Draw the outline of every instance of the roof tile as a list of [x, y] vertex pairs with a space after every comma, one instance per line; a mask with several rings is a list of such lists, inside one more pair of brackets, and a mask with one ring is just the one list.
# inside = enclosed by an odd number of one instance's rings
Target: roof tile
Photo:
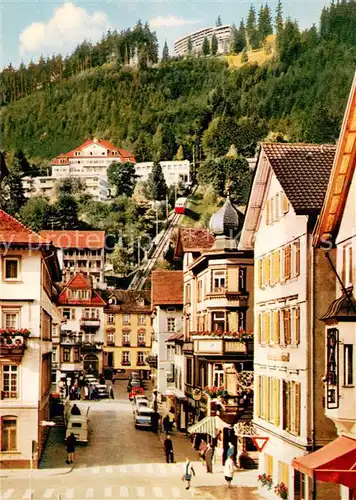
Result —
[[43, 238], [49, 242], [50, 240], [56, 248], [77, 248], [100, 249], [105, 247], [105, 231], [85, 231], [77, 230], [73, 231], [63, 230], [54, 231], [48, 230], [42, 230], [40, 233]]
[[4, 211], [0, 209], [0, 241], [2, 244], [7, 243], [15, 244], [36, 245], [46, 245], [47, 241], [39, 235], [28, 228], [16, 219]]
[[152, 305], [158, 305], [183, 304], [183, 271], [156, 270], [152, 272]]
[[204, 228], [180, 228], [180, 235], [184, 252], [200, 251], [204, 249], [210, 249], [213, 245], [215, 241], [215, 237], [211, 234], [209, 230]]

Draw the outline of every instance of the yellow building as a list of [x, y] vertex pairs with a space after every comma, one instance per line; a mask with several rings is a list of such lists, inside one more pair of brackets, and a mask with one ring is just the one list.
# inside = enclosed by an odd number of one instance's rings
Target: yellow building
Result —
[[104, 365], [106, 367], [128, 371], [138, 371], [143, 378], [148, 378], [150, 367], [146, 361], [151, 352], [153, 330], [151, 324], [151, 310], [150, 293], [145, 291], [117, 290], [111, 294], [104, 309], [105, 317]]

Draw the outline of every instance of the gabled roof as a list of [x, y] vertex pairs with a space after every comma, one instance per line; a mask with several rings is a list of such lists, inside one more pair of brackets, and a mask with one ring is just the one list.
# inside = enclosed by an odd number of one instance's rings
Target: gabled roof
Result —
[[78, 147], [66, 153], [63, 153], [57, 156], [56, 159], [69, 158], [75, 156], [75, 152], [80, 152], [87, 147], [93, 144], [96, 144], [110, 151], [110, 155], [115, 157], [119, 156], [122, 157], [123, 161], [129, 161], [135, 163], [135, 159], [131, 152], [124, 149], [118, 148], [108, 141], [94, 138], [95, 139], [88, 139], [82, 144]]
[[208, 229], [202, 228], [179, 228], [177, 242], [175, 247], [174, 256], [175, 259], [181, 259], [185, 252], [201, 252], [212, 247], [215, 241], [215, 238]]
[[66, 285], [66, 288], [73, 289], [78, 289], [87, 290], [92, 288], [92, 284], [91, 277], [82, 273], [77, 273], [70, 279]]
[[[108, 299], [108, 305], [105, 310], [106, 312], [119, 313], [151, 313], [151, 299], [150, 292], [146, 290], [115, 290]], [[112, 298], [116, 304], [111, 304]]]
[[340, 225], [346, 202], [352, 181], [356, 168], [356, 71], [354, 78], [344, 116], [333, 167], [327, 192], [314, 237], [314, 244], [318, 245], [322, 243], [322, 239], [326, 242], [331, 237], [335, 239]]
[[262, 143], [260, 149], [249, 198], [239, 245], [239, 249], [244, 250], [253, 249], [255, 233], [259, 223], [261, 212], [265, 204], [271, 177], [273, 172], [297, 215], [315, 215], [320, 213], [326, 191], [336, 149], [336, 146], [330, 145], [271, 143]]
[[39, 233], [47, 242], [52, 242], [55, 247], [60, 248], [75, 248], [100, 249], [105, 247], [105, 231], [91, 231], [73, 230], [75, 231], [63, 230], [52, 231], [50, 230], [44, 230]]
[[183, 305], [183, 271], [156, 270], [152, 272], [151, 282], [152, 286], [152, 305]]
[[[91, 277], [86, 275], [79, 273], [74, 275], [64, 288], [60, 294], [58, 300], [58, 305], [71, 305], [104, 306], [107, 304], [98, 292], [92, 288], [92, 284]], [[68, 290], [90, 290], [90, 298], [88, 299], [69, 298]]]
[[16, 219], [2, 210], [0, 210], [0, 244], [24, 245], [29, 246], [42, 245], [44, 246], [48, 243], [42, 237], [25, 226], [20, 222]]

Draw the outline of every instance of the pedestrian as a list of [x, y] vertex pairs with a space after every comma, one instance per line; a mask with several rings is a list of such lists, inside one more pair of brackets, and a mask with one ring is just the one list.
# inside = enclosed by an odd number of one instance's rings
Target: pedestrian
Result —
[[111, 386], [110, 391], [110, 397], [113, 401], [115, 399], [114, 394], [113, 388]]
[[205, 453], [207, 448], [207, 444], [205, 440], [203, 439], [202, 438], [199, 448], [199, 453], [202, 459], [205, 460]]
[[159, 418], [159, 413], [155, 411], [152, 415], [151, 418], [151, 422], [152, 430], [155, 434], [156, 433], [158, 432]]
[[195, 477], [195, 471], [188, 457], [187, 456], [184, 466], [184, 470], [182, 478], [186, 483], [186, 490], [188, 490], [190, 488], [191, 478], [193, 474]]
[[74, 403], [74, 404], [71, 410], [71, 414], [74, 415], [81, 415], [81, 412], [78, 406]]
[[231, 455], [226, 459], [224, 467], [224, 473], [225, 479], [227, 483], [228, 488], [230, 488], [233, 477], [233, 473], [235, 468], [235, 465], [232, 457]]
[[209, 442], [207, 445], [207, 447], [205, 453], [205, 459], [207, 471], [207, 473], [212, 473], [213, 471], [213, 463], [212, 463], [214, 451]]
[[91, 400], [92, 398], [93, 388], [92, 384], [89, 383], [88, 392], [88, 400]]
[[92, 392], [92, 399], [96, 401], [98, 401], [99, 397], [99, 395], [97, 387], [95, 386]]
[[172, 440], [171, 440], [169, 435], [167, 434], [166, 438], [164, 441], [164, 447], [166, 459], [166, 463], [174, 463], [174, 458], [173, 445]]
[[227, 458], [231, 457], [233, 460], [234, 462], [235, 456], [235, 447], [230, 441], [229, 443], [229, 447], [227, 453]]
[[66, 441], [67, 453], [67, 458], [66, 463], [69, 464], [73, 464], [74, 458], [75, 447], [76, 443], [76, 439], [73, 433], [72, 433], [67, 437]]
[[170, 429], [170, 420], [168, 414], [166, 414], [166, 415], [163, 419], [163, 428], [165, 433], [168, 434]]

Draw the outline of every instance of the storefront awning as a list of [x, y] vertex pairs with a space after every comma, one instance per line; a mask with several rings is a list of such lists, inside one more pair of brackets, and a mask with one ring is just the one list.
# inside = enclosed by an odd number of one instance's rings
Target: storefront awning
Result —
[[203, 419], [195, 424], [187, 428], [189, 433], [198, 433], [207, 434], [215, 438], [218, 431], [226, 427], [230, 427], [230, 425], [223, 421], [220, 417], [216, 416], [208, 416]]
[[344, 485], [350, 488], [356, 488], [356, 440], [345, 436], [341, 436], [317, 451], [301, 457], [295, 458], [292, 463], [293, 467], [303, 473], [317, 480], [327, 482], [331, 482]]
[[184, 392], [176, 388], [172, 388], [170, 389], [166, 389], [163, 394], [165, 396], [173, 396], [181, 400], [186, 400], [187, 398]]

